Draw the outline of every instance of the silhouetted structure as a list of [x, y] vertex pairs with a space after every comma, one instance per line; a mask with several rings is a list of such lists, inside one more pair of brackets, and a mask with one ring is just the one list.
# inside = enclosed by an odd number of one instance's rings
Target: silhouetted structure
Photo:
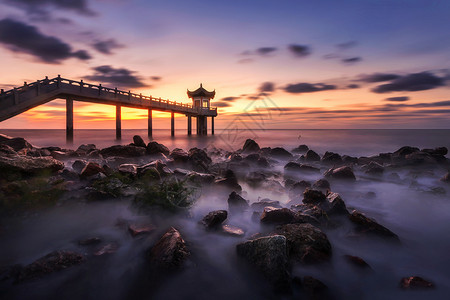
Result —
[[[217, 116], [217, 109], [210, 106], [209, 100], [214, 97], [215, 92], [208, 92], [201, 87], [205, 92], [205, 98], [212, 93], [212, 97], [208, 99], [207, 106], [195, 106], [195, 100], [192, 105], [179, 102], [166, 100], [120, 90], [103, 87], [101, 84], [97, 85], [89, 84], [82, 81], [78, 81], [62, 78], [58, 74], [58, 77], [51, 79], [46, 78], [29, 84], [25, 82], [23, 86], [7, 91], [1, 90], [0, 97], [0, 122], [20, 114], [30, 109], [58, 98], [66, 99], [66, 134], [68, 140], [73, 140], [73, 101], [80, 101], [112, 105], [116, 105], [116, 138], [121, 139], [121, 106], [148, 110], [148, 135], [152, 137], [152, 110], [160, 111], [171, 112], [171, 134], [174, 135], [175, 130], [174, 113], [185, 114], [188, 118], [188, 133], [190, 136], [192, 129], [191, 118], [197, 116], [197, 134], [206, 134], [206, 116], [214, 117]], [[212, 134], [214, 134], [214, 124], [212, 121]], [[191, 93], [196, 93], [199, 89]], [[197, 95], [192, 98], [197, 99]]]
[[[186, 90], [188, 97], [192, 99], [193, 103], [193, 107], [200, 110], [206, 110], [206, 111], [210, 110], [210, 100], [214, 98], [215, 94], [215, 90], [211, 92], [203, 88], [202, 83], [199, 88], [193, 91]], [[202, 135], [207, 135], [207, 115], [197, 115], [197, 134]], [[216, 116], [211, 116], [211, 131], [214, 135], [214, 117]], [[192, 127], [189, 126], [190, 120], [188, 116], [188, 127]]]

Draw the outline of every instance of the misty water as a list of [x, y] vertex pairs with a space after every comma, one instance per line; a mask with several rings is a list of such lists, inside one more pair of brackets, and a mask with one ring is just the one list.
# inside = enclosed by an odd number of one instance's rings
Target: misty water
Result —
[[[236, 256], [236, 245], [256, 233], [268, 231], [260, 223], [252, 220], [252, 209], [241, 213], [230, 213], [226, 223], [244, 229], [245, 237], [233, 237], [205, 231], [198, 223], [210, 210], [228, 209], [227, 200], [229, 192], [205, 187], [196, 193], [199, 197], [189, 215], [143, 214], [131, 209], [129, 200], [113, 200], [90, 202], [66, 201], [57, 207], [15, 217], [4, 218], [0, 223], [0, 266], [19, 264], [26, 265], [54, 250], [72, 250], [89, 255], [86, 263], [35, 280], [14, 285], [0, 285], [0, 298], [11, 299], [131, 299], [271, 299], [292, 297], [273, 294], [271, 287], [263, 277]], [[372, 237], [357, 239], [352, 236], [350, 224], [344, 222], [342, 227], [323, 229], [330, 240], [333, 252], [331, 262], [315, 265], [293, 265], [292, 276], [312, 276], [326, 283], [335, 299], [447, 299], [450, 292], [450, 187], [438, 180], [448, 171], [441, 166], [431, 169], [398, 169], [398, 180], [389, 179], [389, 171], [380, 178], [371, 177], [361, 172], [356, 172], [357, 181], [352, 183], [331, 182], [331, 190], [341, 195], [349, 210], [357, 209], [399, 235], [402, 244], [397, 245]], [[450, 147], [450, 130], [264, 130], [233, 132], [217, 132], [216, 136], [199, 137], [195, 136], [187, 137], [184, 131], [177, 130], [175, 138], [171, 138], [168, 131], [156, 130], [153, 138], [169, 148], [216, 147], [231, 151], [241, 148], [246, 138], [253, 138], [263, 147], [281, 146], [289, 150], [303, 143], [322, 155], [326, 150], [353, 156], [369, 156], [384, 152], [392, 152], [405, 145], [415, 146], [421, 148]], [[146, 268], [145, 251], [155, 243], [170, 226], [179, 229], [192, 253], [190, 264], [182, 271], [160, 281], [149, 283]], [[4, 134], [23, 137], [36, 146], [58, 146], [76, 149], [80, 144], [93, 143], [102, 148], [116, 143], [113, 130], [77, 130], [73, 145], [65, 144], [64, 130], [0, 130]], [[286, 206], [290, 198], [283, 190], [283, 167], [287, 161], [279, 161], [273, 168], [282, 175], [272, 177], [260, 187], [254, 188], [240, 180], [243, 190], [242, 196], [252, 203], [264, 198], [277, 200]], [[120, 246], [115, 254], [99, 257], [91, 257], [98, 246], [80, 246], [77, 241], [91, 237], [101, 237], [104, 243], [113, 242]], [[118, 220], [155, 224], [158, 230], [143, 238], [132, 238], [127, 230], [117, 225]], [[399, 289], [400, 278], [408, 276], [421, 276], [436, 284], [436, 289], [407, 291]], [[372, 267], [371, 271], [361, 270], [349, 264], [343, 257], [347, 254], [360, 256]], [[136, 133], [145, 136], [146, 130], [124, 130], [121, 143], [128, 144]], [[298, 176], [297, 180], [314, 181], [323, 177], [325, 167], [321, 165], [321, 174]], [[294, 291], [293, 297], [303, 297], [302, 292]], [[251, 170], [242, 168], [241, 175]], [[73, 161], [68, 160], [65, 165], [70, 166]], [[224, 158], [212, 157], [216, 161]]]

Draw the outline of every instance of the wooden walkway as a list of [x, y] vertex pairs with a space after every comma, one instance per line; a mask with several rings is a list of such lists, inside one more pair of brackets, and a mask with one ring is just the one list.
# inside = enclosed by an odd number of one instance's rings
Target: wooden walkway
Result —
[[104, 87], [101, 84], [97, 85], [86, 83], [82, 81], [75, 81], [58, 76], [52, 79], [46, 78], [29, 84], [25, 83], [23, 86], [6, 91], [2, 89], [0, 95], [0, 122], [20, 114], [28, 110], [56, 99], [66, 99], [66, 131], [68, 140], [73, 140], [73, 101], [79, 101], [111, 105], [116, 105], [116, 138], [120, 139], [121, 135], [121, 107], [127, 107], [148, 110], [148, 135], [152, 136], [152, 110], [158, 111], [171, 112], [171, 134], [174, 135], [174, 113], [179, 113], [187, 116], [188, 124], [188, 134], [190, 135], [192, 131], [192, 117], [197, 117], [197, 134], [201, 135], [207, 133], [207, 117], [211, 117], [211, 133], [214, 134], [214, 119], [217, 115], [217, 108], [208, 108], [194, 107], [189, 104], [133, 93], [126, 91]]

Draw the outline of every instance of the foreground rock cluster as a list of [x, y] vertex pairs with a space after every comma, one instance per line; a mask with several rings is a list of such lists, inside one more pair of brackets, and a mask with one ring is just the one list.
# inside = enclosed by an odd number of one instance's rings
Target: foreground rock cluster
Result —
[[[294, 267], [312, 265], [331, 264], [333, 246], [325, 232], [331, 228], [351, 228], [350, 236], [362, 240], [372, 237], [386, 243], [401, 245], [401, 237], [363, 212], [348, 208], [342, 196], [332, 190], [333, 185], [343, 183], [353, 184], [370, 179], [408, 184], [421, 188], [412, 176], [401, 178], [397, 172], [407, 170], [416, 177], [427, 167], [433, 168], [436, 187], [428, 192], [446, 193], [450, 180], [448, 170], [450, 166], [446, 148], [422, 149], [405, 146], [392, 153], [383, 153], [370, 157], [353, 157], [331, 152], [320, 155], [304, 144], [290, 151], [280, 147], [263, 149], [253, 140], [247, 140], [239, 151], [229, 152], [217, 148], [203, 149], [193, 148], [188, 151], [176, 148], [171, 151], [165, 146], [154, 141], [145, 144], [141, 137], [135, 136], [130, 145], [117, 145], [101, 149], [92, 144], [82, 145], [75, 150], [52, 147], [36, 148], [22, 138], [11, 138], [0, 135], [0, 207], [4, 213], [16, 213], [71, 201], [106, 201], [111, 198], [129, 200], [139, 208], [155, 208], [176, 213], [186, 212], [199, 196], [192, 193], [196, 189], [224, 191], [230, 196], [223, 200], [225, 209], [212, 211], [197, 220], [199, 227], [209, 234], [236, 238], [235, 253], [250, 270], [262, 274], [278, 293], [290, 293], [300, 285], [302, 292], [314, 299], [327, 294], [327, 286], [319, 280], [310, 276], [300, 279], [293, 274]], [[150, 236], [155, 232], [163, 233], [145, 253], [148, 268], [158, 273], [178, 272], [196, 257], [182, 235], [183, 230], [179, 228], [158, 228], [152, 224], [130, 224], [120, 222], [134, 239]], [[20, 283], [84, 263], [91, 256], [64, 250], [59, 250], [48, 254], [28, 265], [9, 268], [3, 277]], [[79, 245], [88, 247], [98, 245], [92, 256], [113, 255], [121, 245], [114, 243], [103, 243], [99, 238], [91, 237], [80, 241]], [[268, 190], [275, 194], [288, 195], [289, 203], [267, 198], [252, 202], [247, 199], [246, 186]], [[260, 232], [250, 232], [228, 223], [229, 215], [247, 217], [260, 226]], [[434, 284], [420, 277], [412, 276], [401, 279], [401, 287], [407, 289], [434, 287]], [[345, 256], [348, 262], [360, 268], [372, 268], [364, 259], [350, 253]], [[277, 165], [283, 166], [282, 171], [274, 171]]]

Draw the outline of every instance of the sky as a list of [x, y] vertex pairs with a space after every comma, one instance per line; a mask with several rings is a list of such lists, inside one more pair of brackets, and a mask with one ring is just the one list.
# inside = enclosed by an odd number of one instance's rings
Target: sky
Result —
[[[202, 83], [206, 89], [217, 91], [210, 105], [218, 107], [218, 116], [215, 120], [216, 129], [238, 123], [249, 128], [275, 129], [366, 128], [450, 128], [450, 0], [364, 0], [268, 1], [264, 0], [230, 1], [86, 0], [0, 0], [0, 88], [6, 90], [47, 77], [53, 78], [59, 74], [63, 77], [163, 98], [188, 103], [186, 89], [194, 90]], [[65, 100], [55, 100], [0, 123], [0, 128], [65, 128]], [[115, 110], [113, 106], [74, 102], [75, 129], [100, 128], [115, 128]], [[146, 128], [146, 111], [122, 108], [122, 128]], [[154, 128], [170, 128], [170, 114], [154, 112]], [[176, 128], [186, 128], [186, 116], [176, 114]]]

